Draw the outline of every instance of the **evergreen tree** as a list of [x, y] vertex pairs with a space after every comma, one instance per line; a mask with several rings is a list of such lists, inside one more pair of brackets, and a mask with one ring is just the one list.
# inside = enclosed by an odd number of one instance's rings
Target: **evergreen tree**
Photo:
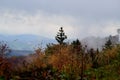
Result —
[[57, 32], [57, 36], [55, 36], [55, 38], [60, 45], [64, 43], [63, 41], [66, 39], [67, 39], [67, 37], [64, 32], [63, 28], [61, 27], [58, 33]]
[[76, 40], [71, 43], [71, 45], [73, 45], [75, 47], [82, 44], [81, 43], [77, 38]]
[[111, 35], [107, 41], [106, 41], [105, 45], [105, 49], [111, 49], [112, 47]]
[[81, 53], [79, 52], [82, 51], [82, 46], [81, 42], [77, 39], [78, 40], [73, 41], [71, 44], [73, 48], [74, 51], [78, 53], [77, 54]]

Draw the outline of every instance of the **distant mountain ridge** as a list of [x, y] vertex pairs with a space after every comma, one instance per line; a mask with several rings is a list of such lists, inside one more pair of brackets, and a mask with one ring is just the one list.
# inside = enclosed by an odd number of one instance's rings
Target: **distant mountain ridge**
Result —
[[33, 52], [35, 51], [32, 51], [28, 50], [30, 51], [26, 50], [12, 50], [8, 55], [8, 57], [11, 56], [9, 57], [14, 56], [25, 56], [31, 54], [35, 53]]
[[[34, 51], [34, 49], [38, 47], [42, 47], [45, 48], [46, 44], [52, 43], [56, 43], [57, 41], [54, 39], [47, 38], [42, 36], [27, 34], [23, 34], [25, 35], [0, 35], [0, 41], [4, 41], [7, 42], [7, 43], [10, 48], [10, 49], [15, 50], [19, 50], [23, 51], [26, 50], [30, 51]], [[81, 41], [83, 45], [87, 45], [89, 47], [87, 48], [91, 48], [98, 49], [96, 48], [102, 49], [108, 37], [103, 38], [97, 37], [96, 37], [90, 36], [92, 37], [87, 37], [81, 40]], [[117, 42], [118, 38], [117, 37], [119, 36], [112, 36], [112, 40], [113, 42]], [[72, 42], [74, 40], [72, 39], [70, 40], [68, 40], [68, 42]]]
[[35, 49], [33, 48], [36, 48], [38, 46], [42, 47], [40, 46], [44, 47], [47, 46], [45, 45], [49, 43], [53, 43], [56, 41], [53, 39], [48, 38], [41, 36], [28, 34], [24, 34], [26, 35], [0, 35], [0, 41], [8, 42], [7, 43], [8, 45], [11, 49], [16, 50], [30, 50], [30, 51]]

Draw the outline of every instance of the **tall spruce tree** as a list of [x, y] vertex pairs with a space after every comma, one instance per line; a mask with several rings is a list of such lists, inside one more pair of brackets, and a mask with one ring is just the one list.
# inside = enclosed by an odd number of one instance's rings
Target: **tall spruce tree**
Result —
[[105, 49], [111, 49], [113, 44], [112, 45], [111, 36], [109, 36], [109, 37], [105, 44]]
[[63, 41], [66, 39], [67, 39], [67, 37], [64, 32], [63, 28], [61, 27], [59, 31], [55, 37], [55, 38], [60, 45], [64, 43]]
[[79, 52], [82, 51], [82, 45], [80, 41], [79, 40], [79, 39], [76, 40], [71, 43], [71, 47], [72, 46], [74, 51], [78, 53], [77, 54], [81, 53]]

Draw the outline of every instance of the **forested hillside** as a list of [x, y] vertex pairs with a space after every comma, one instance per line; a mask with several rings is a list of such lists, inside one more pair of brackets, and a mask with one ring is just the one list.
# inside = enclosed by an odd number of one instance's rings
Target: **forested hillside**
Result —
[[102, 50], [90, 48], [92, 49], [89, 49], [86, 44], [84, 47], [78, 39], [73, 41], [70, 43], [64, 42], [65, 39], [67, 39], [67, 37], [65, 34], [63, 29], [61, 27], [60, 29], [56, 37], [55, 37], [58, 42], [58, 44], [54, 44], [52, 43], [47, 45], [47, 46], [44, 50], [40, 48], [36, 49], [34, 53], [26, 56], [17, 56], [7, 57], [7, 54], [10, 50], [7, 44], [1, 43], [0, 46], [0, 79], [3, 80], [47, 80], [120, 80], [120, 46], [119, 44], [115, 44], [113, 45], [110, 39], [105, 43]]

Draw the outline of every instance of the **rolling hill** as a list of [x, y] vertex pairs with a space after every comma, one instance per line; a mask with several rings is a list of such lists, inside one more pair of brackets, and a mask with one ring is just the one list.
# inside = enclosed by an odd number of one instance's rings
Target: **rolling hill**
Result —
[[46, 44], [55, 42], [55, 40], [53, 39], [48, 38], [40, 36], [35, 35], [31, 35], [28, 34], [24, 35], [0, 35], [0, 41], [3, 41], [7, 43], [10, 48], [10, 49], [15, 50], [33, 50], [37, 47], [45, 47], [46, 45]]

